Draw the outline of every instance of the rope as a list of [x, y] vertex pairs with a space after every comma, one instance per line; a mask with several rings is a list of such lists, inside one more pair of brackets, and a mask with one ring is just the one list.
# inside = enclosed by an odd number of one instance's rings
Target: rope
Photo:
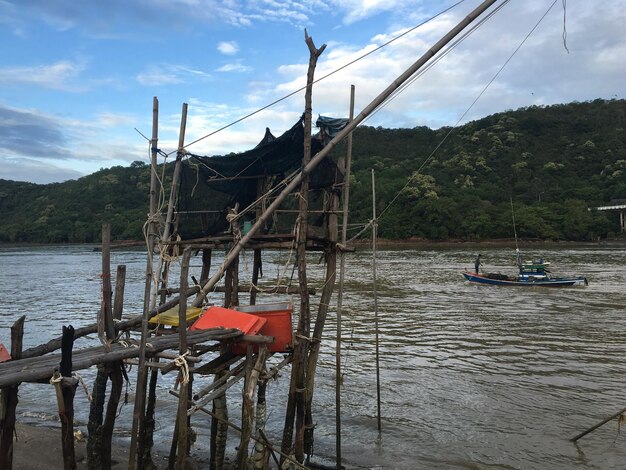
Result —
[[188, 351], [174, 359], [174, 364], [180, 369], [180, 373], [182, 376], [182, 384], [188, 384], [190, 375], [189, 370], [189, 366], [186, 357], [189, 353]]
[[569, 54], [569, 50], [567, 46], [567, 39], [566, 18], [566, 8], [567, 8], [566, 4], [566, 0], [562, 0], [563, 12], [563, 34], [562, 32], [563, 43], [564, 47], [568, 54]]
[[76, 372], [73, 372], [72, 375], [75, 378], [80, 382], [82, 386], [87, 398], [90, 403], [93, 399], [91, 394], [84, 380], [80, 374]]
[[53, 375], [50, 379], [49, 383], [53, 385], [57, 385], [56, 384], [61, 382], [63, 378], [58, 371], [55, 371]]

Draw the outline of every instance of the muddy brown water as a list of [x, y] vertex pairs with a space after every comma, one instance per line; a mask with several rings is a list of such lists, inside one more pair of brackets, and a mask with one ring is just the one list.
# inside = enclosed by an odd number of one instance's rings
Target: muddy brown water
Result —
[[[377, 257], [380, 352], [382, 435], [377, 431], [374, 311], [371, 252], [364, 247], [348, 255], [343, 318], [342, 454], [347, 468], [483, 469], [622, 469], [626, 464], [626, 436], [614, 420], [573, 444], [568, 439], [626, 406], [626, 245], [534, 246], [524, 253], [550, 260], [554, 273], [586, 275], [589, 287], [559, 289], [476, 286], [466, 283], [461, 275], [480, 251], [486, 271], [513, 272], [513, 247], [383, 247]], [[100, 304], [101, 257], [91, 246], [0, 248], [0, 342], [10, 345], [10, 326], [21, 315], [26, 314], [25, 348], [59, 336], [62, 324], [80, 326], [92, 323]], [[315, 385], [315, 461], [332, 465], [335, 453], [335, 300], [334, 296]], [[52, 386], [25, 384], [21, 387], [18, 420], [29, 423], [56, 425], [55, 399]], [[125, 314], [141, 312], [146, 255], [140, 250], [113, 251], [111, 265], [127, 265]], [[156, 444], [169, 449], [176, 403], [168, 391], [174, 385], [173, 373], [160, 380]], [[285, 393], [289, 375], [288, 369], [268, 387], [269, 411], [268, 436], [277, 443], [281, 435]], [[288, 253], [266, 253], [263, 281], [270, 285], [289, 281]], [[209, 424], [206, 415], [198, 414], [192, 420], [198, 436], [193, 452], [199, 458], [207, 454]], [[134, 386], [117, 422], [117, 439], [128, 439]], [[84, 392], [76, 395], [77, 427], [86, 427], [89, 408]], [[308, 259], [312, 286], [320, 288], [322, 267], [316, 254]], [[231, 419], [238, 421], [240, 389], [229, 390]], [[244, 279], [251, 271], [252, 253], [243, 255]], [[96, 337], [79, 340], [76, 348], [96, 344]], [[80, 372], [90, 386], [95, 371]], [[283, 301], [285, 297], [261, 297], [262, 301]], [[192, 263], [191, 273], [200, 268], [198, 259]], [[234, 433], [229, 442], [236, 445]]]

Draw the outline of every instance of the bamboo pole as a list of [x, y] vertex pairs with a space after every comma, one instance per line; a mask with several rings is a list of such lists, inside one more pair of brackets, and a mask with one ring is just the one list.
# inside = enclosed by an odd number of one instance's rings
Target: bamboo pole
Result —
[[[183, 102], [181, 118], [177, 156], [173, 175], [164, 230], [161, 238], [162, 250], [167, 248], [171, 234], [171, 227], [173, 223], [173, 218], [175, 206], [177, 205], [179, 180], [182, 166], [182, 160], [185, 153], [184, 147], [184, 143], [186, 128], [188, 104]], [[169, 270], [169, 262], [166, 262], [163, 267], [163, 272], [161, 278], [161, 288], [166, 287], [168, 282], [167, 278], [167, 274]], [[159, 272], [161, 272], [161, 267], [162, 259], [159, 259]], [[156, 303], [156, 291], [152, 306], [154, 307]]]
[[600, 422], [589, 428], [581, 433], [570, 439], [571, 442], [575, 442], [586, 435], [593, 431], [601, 426], [625, 413], [626, 413], [626, 408], [623, 409], [604, 419]]
[[[342, 248], [340, 252], [340, 268], [338, 294], [337, 302], [336, 337], [336, 346], [335, 355], [336, 365], [335, 388], [335, 399], [336, 411], [335, 409], [336, 460], [337, 470], [341, 469], [342, 452], [341, 437], [341, 396], [342, 374], [341, 361], [342, 339], [342, 315], [343, 293], [345, 273], [345, 252]], [[347, 241], [347, 233], [349, 210], [349, 197], [351, 166], [353, 133], [348, 134], [347, 148], [347, 152], [343, 177], [343, 211], [341, 245], [345, 248]], [[354, 110], [355, 86], [351, 85], [350, 101], [349, 122], [353, 120]]]
[[315, 382], [316, 371], [324, 328], [336, 279], [338, 226], [337, 210], [339, 206], [339, 192], [334, 188], [329, 200], [328, 231], [328, 238], [332, 244], [325, 254], [326, 270], [325, 281], [320, 298], [318, 310], [307, 360], [306, 383], [305, 420], [304, 449], [305, 454], [309, 456], [313, 453], [314, 427], [312, 412], [312, 404]]
[[309, 162], [284, 188], [252, 226], [248, 233], [232, 247], [222, 264], [211, 278], [204, 284], [193, 303], [196, 307], [201, 305], [202, 300], [222, 277], [227, 266], [231, 263], [233, 259], [264, 225], [276, 210], [293, 191], [298, 187], [305, 177], [311, 173], [328, 154], [366, 118], [383, 103], [449, 42], [486, 10], [498, 0], [485, 0], [406, 70], [373, 100], [341, 131], [319, 152]]
[[158, 137], [158, 119], [159, 105], [157, 97], [153, 97], [153, 119], [151, 149], [151, 174], [150, 199], [150, 210], [148, 226], [147, 245], [146, 274], [144, 292], [143, 313], [141, 319], [141, 340], [135, 399], [133, 414], [130, 446], [129, 451], [129, 470], [135, 470], [137, 466], [137, 440], [140, 427], [143, 427], [145, 408], [145, 390], [147, 383], [147, 373], [145, 351], [148, 333], [148, 321], [150, 317], [151, 293], [151, 287], [154, 280], [154, 268], [153, 255], [157, 228], [156, 221], [156, 200]]
[[[0, 418], [0, 469], [7, 470], [12, 470], [13, 466], [13, 437], [15, 428], [16, 416], [16, 408], [19, 401], [18, 396], [18, 384], [0, 389], [0, 407], [3, 411], [3, 415]], [[13, 361], [20, 359], [22, 350], [24, 324], [26, 316], [22, 316], [15, 322], [11, 328], [11, 357]]]
[[374, 304], [375, 334], [375, 349], [376, 371], [377, 408], [377, 429], [380, 437], [382, 431], [381, 414], [381, 389], [380, 376], [379, 331], [378, 303], [377, 292], [377, 266], [376, 262], [377, 254], [377, 230], [378, 226], [376, 209], [375, 172], [372, 168], [371, 172], [372, 180], [372, 211], [373, 215], [372, 236], [372, 252], [373, 282]]
[[[176, 464], [176, 470], [185, 470], [185, 464], [189, 448], [189, 437], [188, 432], [189, 418], [187, 414], [191, 380], [187, 362], [184, 355], [188, 354], [187, 337], [187, 328], [186, 313], [187, 295], [181, 296], [179, 308], [179, 357], [176, 361], [179, 366], [180, 389], [177, 424], [178, 422], [178, 435], [176, 440], [178, 445]], [[191, 250], [188, 246], [183, 253], [181, 268], [180, 280], [181, 292], [186, 292], [188, 285], [188, 278]]]

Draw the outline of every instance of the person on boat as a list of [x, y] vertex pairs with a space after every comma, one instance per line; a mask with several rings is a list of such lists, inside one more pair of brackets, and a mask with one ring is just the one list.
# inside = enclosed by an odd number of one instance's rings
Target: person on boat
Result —
[[479, 273], [480, 266], [482, 266], [481, 258], [481, 254], [479, 254], [475, 261], [475, 272], [478, 273]]

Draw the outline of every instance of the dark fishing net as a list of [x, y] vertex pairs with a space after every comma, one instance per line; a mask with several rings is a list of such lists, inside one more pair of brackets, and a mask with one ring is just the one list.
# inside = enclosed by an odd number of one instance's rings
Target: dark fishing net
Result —
[[[223, 156], [203, 156], [188, 154], [189, 159], [184, 162], [182, 167], [178, 209], [178, 233], [184, 239], [196, 238], [221, 234], [229, 228], [226, 216], [229, 209], [237, 206], [239, 211], [254, 203], [258, 196], [293, 172], [301, 167], [303, 158], [304, 132], [302, 117], [294, 126], [279, 137], [274, 137], [268, 129], [260, 143], [252, 149], [245, 152]], [[321, 207], [323, 191], [332, 187], [338, 174], [336, 163], [330, 158], [325, 158], [310, 175], [311, 205]], [[312, 157], [323, 148], [322, 138], [332, 133], [324, 126], [324, 131], [312, 138]], [[276, 223], [266, 225], [265, 232], [281, 230]], [[295, 198], [290, 198], [283, 206], [297, 208]], [[252, 211], [242, 219], [252, 222], [256, 211]], [[286, 227], [293, 223], [293, 217], [284, 217]]]

